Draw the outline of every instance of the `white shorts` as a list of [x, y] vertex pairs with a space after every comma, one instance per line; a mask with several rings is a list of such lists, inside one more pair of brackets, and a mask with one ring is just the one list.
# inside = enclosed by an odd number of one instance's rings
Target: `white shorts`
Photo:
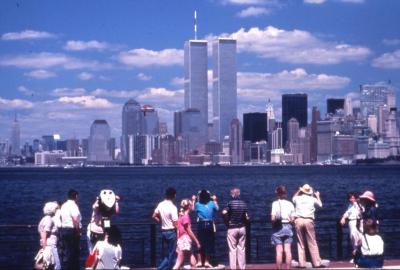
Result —
[[177, 243], [177, 250], [184, 251], [191, 251], [192, 244], [192, 240], [189, 235], [185, 234], [178, 238]]

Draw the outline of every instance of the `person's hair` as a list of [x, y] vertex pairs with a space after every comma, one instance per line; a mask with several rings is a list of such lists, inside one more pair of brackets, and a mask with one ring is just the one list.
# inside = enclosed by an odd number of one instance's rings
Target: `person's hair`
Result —
[[181, 209], [179, 210], [185, 211], [190, 208], [191, 204], [191, 200], [189, 199], [182, 199], [181, 204], [180, 203]]
[[122, 245], [122, 238], [121, 233], [117, 226], [115, 225], [111, 225], [110, 228], [106, 228], [105, 231], [108, 236], [108, 243], [114, 246], [121, 245]]
[[211, 200], [211, 196], [209, 191], [204, 189], [200, 191], [198, 195], [199, 197], [199, 202], [202, 204], [206, 204]]
[[72, 189], [71, 188], [68, 192], [68, 199], [75, 200], [77, 198], [78, 192], [76, 190]]
[[171, 187], [168, 187], [165, 192], [165, 195], [166, 199], [170, 199], [170, 200], [174, 199], [176, 195], [176, 191], [175, 188]]
[[53, 201], [55, 202], [47, 202], [44, 206], [43, 210], [43, 214], [46, 215], [53, 216], [56, 212], [59, 206], [57, 202]]
[[376, 220], [372, 219], [365, 219], [363, 223], [364, 232], [369, 235], [374, 235], [378, 234], [378, 226]]
[[285, 186], [281, 185], [279, 185], [276, 189], [275, 191], [278, 197], [281, 198], [285, 198], [287, 194], [287, 192]]
[[357, 193], [355, 192], [348, 192], [347, 197], [348, 201], [351, 197], [354, 197], [356, 199], [360, 198], [359, 197]]
[[232, 198], [236, 198], [235, 199], [240, 197], [240, 189], [238, 188], [234, 188], [232, 189], [231, 189], [230, 193]]

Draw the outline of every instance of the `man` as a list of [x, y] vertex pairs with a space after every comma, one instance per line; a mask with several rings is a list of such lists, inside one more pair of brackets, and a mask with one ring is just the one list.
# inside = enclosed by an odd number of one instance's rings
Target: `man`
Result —
[[159, 203], [154, 212], [152, 217], [157, 223], [161, 223], [162, 235], [162, 240], [166, 243], [168, 248], [168, 252], [164, 258], [161, 262], [157, 269], [162, 270], [168, 270], [172, 269], [175, 263], [176, 257], [176, 251], [177, 235], [176, 231], [178, 218], [178, 211], [176, 207], [173, 202], [176, 196], [176, 191], [173, 187], [168, 187], [165, 193], [165, 199]]
[[313, 268], [322, 268], [325, 266], [321, 265], [321, 260], [317, 243], [316, 238], [314, 221], [315, 217], [314, 214], [316, 206], [322, 207], [322, 203], [321, 201], [319, 192], [317, 191], [314, 193], [310, 185], [305, 184], [294, 194], [293, 198], [293, 202], [295, 206], [295, 227], [297, 239], [298, 254], [299, 260], [299, 267], [304, 268], [306, 267], [306, 261], [305, 246], [307, 242], [307, 244], [311, 257]]
[[233, 188], [230, 193], [231, 193], [232, 200], [228, 202], [227, 206], [222, 212], [223, 217], [225, 222], [228, 227], [227, 234], [227, 241], [229, 249], [229, 253], [230, 269], [245, 269], [246, 265], [245, 249], [246, 237], [246, 225], [249, 221], [248, 209], [246, 203], [240, 199], [240, 188]]
[[80, 240], [81, 216], [79, 209], [77, 205], [78, 197], [78, 192], [72, 189], [68, 193], [68, 199], [62, 206], [60, 211], [61, 221], [61, 259], [62, 269], [75, 270], [79, 269], [80, 248], [79, 244]]

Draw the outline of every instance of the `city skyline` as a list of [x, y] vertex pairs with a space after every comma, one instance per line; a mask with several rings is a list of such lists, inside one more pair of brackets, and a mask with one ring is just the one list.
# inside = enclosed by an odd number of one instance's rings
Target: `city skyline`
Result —
[[[312, 106], [317, 106], [324, 116], [327, 98], [344, 98], [346, 93], [359, 94], [359, 85], [390, 80], [397, 91], [400, 64], [399, 55], [400, 37], [397, 13], [400, 3], [393, 1], [344, 1], [340, 0], [322, 1], [209, 1], [176, 2], [147, 1], [121, 2], [119, 6], [107, 5], [102, 2], [90, 4], [63, 2], [55, 4], [49, 1], [30, 3], [1, 2], [0, 14], [3, 22], [0, 26], [0, 140], [9, 139], [15, 111], [17, 112], [21, 131], [21, 143], [48, 134], [60, 133], [63, 138], [89, 138], [89, 125], [96, 119], [105, 119], [110, 124], [112, 137], [120, 138], [121, 132], [121, 112], [123, 104], [131, 97], [141, 104], [151, 104], [160, 114], [160, 121], [168, 123], [169, 133], [173, 133], [173, 113], [184, 108], [183, 87], [184, 70], [183, 51], [184, 42], [194, 38], [193, 27], [193, 11], [198, 10], [198, 38], [208, 40], [208, 84], [209, 102], [212, 91], [212, 71], [211, 41], [218, 37], [228, 37], [237, 39], [238, 118], [249, 112], [263, 112], [268, 99], [273, 103], [277, 120], [281, 118], [281, 94], [306, 92], [309, 99], [308, 105], [309, 117]], [[86, 18], [88, 14], [92, 15], [89, 22]], [[213, 117], [209, 110], [209, 120]]]

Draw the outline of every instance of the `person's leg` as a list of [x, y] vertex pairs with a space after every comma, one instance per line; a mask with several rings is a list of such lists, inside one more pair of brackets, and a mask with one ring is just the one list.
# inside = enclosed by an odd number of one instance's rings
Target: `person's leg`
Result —
[[307, 219], [305, 225], [306, 239], [307, 237], [307, 243], [310, 253], [312, 263], [313, 267], [317, 267], [321, 265], [321, 260], [318, 247], [316, 238], [314, 221], [310, 219]]
[[54, 257], [54, 270], [61, 270], [61, 266], [59, 257], [57, 248], [56, 246], [52, 246], [51, 248], [53, 259]]
[[197, 260], [196, 259], [195, 255], [192, 253], [190, 253], [190, 263], [192, 267], [196, 267]]
[[175, 263], [176, 259], [176, 251], [177, 237], [175, 229], [174, 231], [169, 231], [168, 238], [168, 269], [172, 269]]
[[[164, 253], [163, 256], [163, 258], [160, 263], [158, 267], [156, 268], [159, 270], [163, 270], [168, 268], [166, 268], [168, 264], [168, 253]], [[165, 245], [166, 244], [168, 243], [166, 235], [166, 232], [162, 232], [162, 241]]]
[[71, 257], [72, 263], [72, 269], [80, 269], [80, 247], [80, 236], [76, 230], [73, 230], [72, 233], [72, 259]]
[[238, 265], [239, 269], [245, 269], [246, 265], [246, 229], [247, 228], [243, 227], [236, 230], [238, 230], [237, 239], [238, 239], [237, 252], [237, 257]]
[[284, 245], [285, 259], [286, 265], [286, 269], [291, 269], [292, 254], [291, 253], [291, 243], [285, 243]]
[[281, 269], [282, 263], [282, 254], [283, 248], [282, 244], [278, 244], [275, 246], [276, 256], [276, 269]]
[[180, 269], [184, 261], [184, 251], [181, 251], [178, 247], [177, 252], [177, 257], [176, 262], [173, 268], [174, 269]]
[[237, 257], [237, 247], [236, 230], [238, 229], [228, 229], [227, 234], [227, 241], [229, 249], [229, 256], [230, 268], [233, 270], [237, 269], [237, 263], [236, 265]]
[[299, 267], [305, 267], [306, 265], [305, 246], [303, 231], [303, 220], [305, 220], [301, 218], [297, 218], [295, 221], [295, 228], [297, 240], [298, 257], [299, 263]]

